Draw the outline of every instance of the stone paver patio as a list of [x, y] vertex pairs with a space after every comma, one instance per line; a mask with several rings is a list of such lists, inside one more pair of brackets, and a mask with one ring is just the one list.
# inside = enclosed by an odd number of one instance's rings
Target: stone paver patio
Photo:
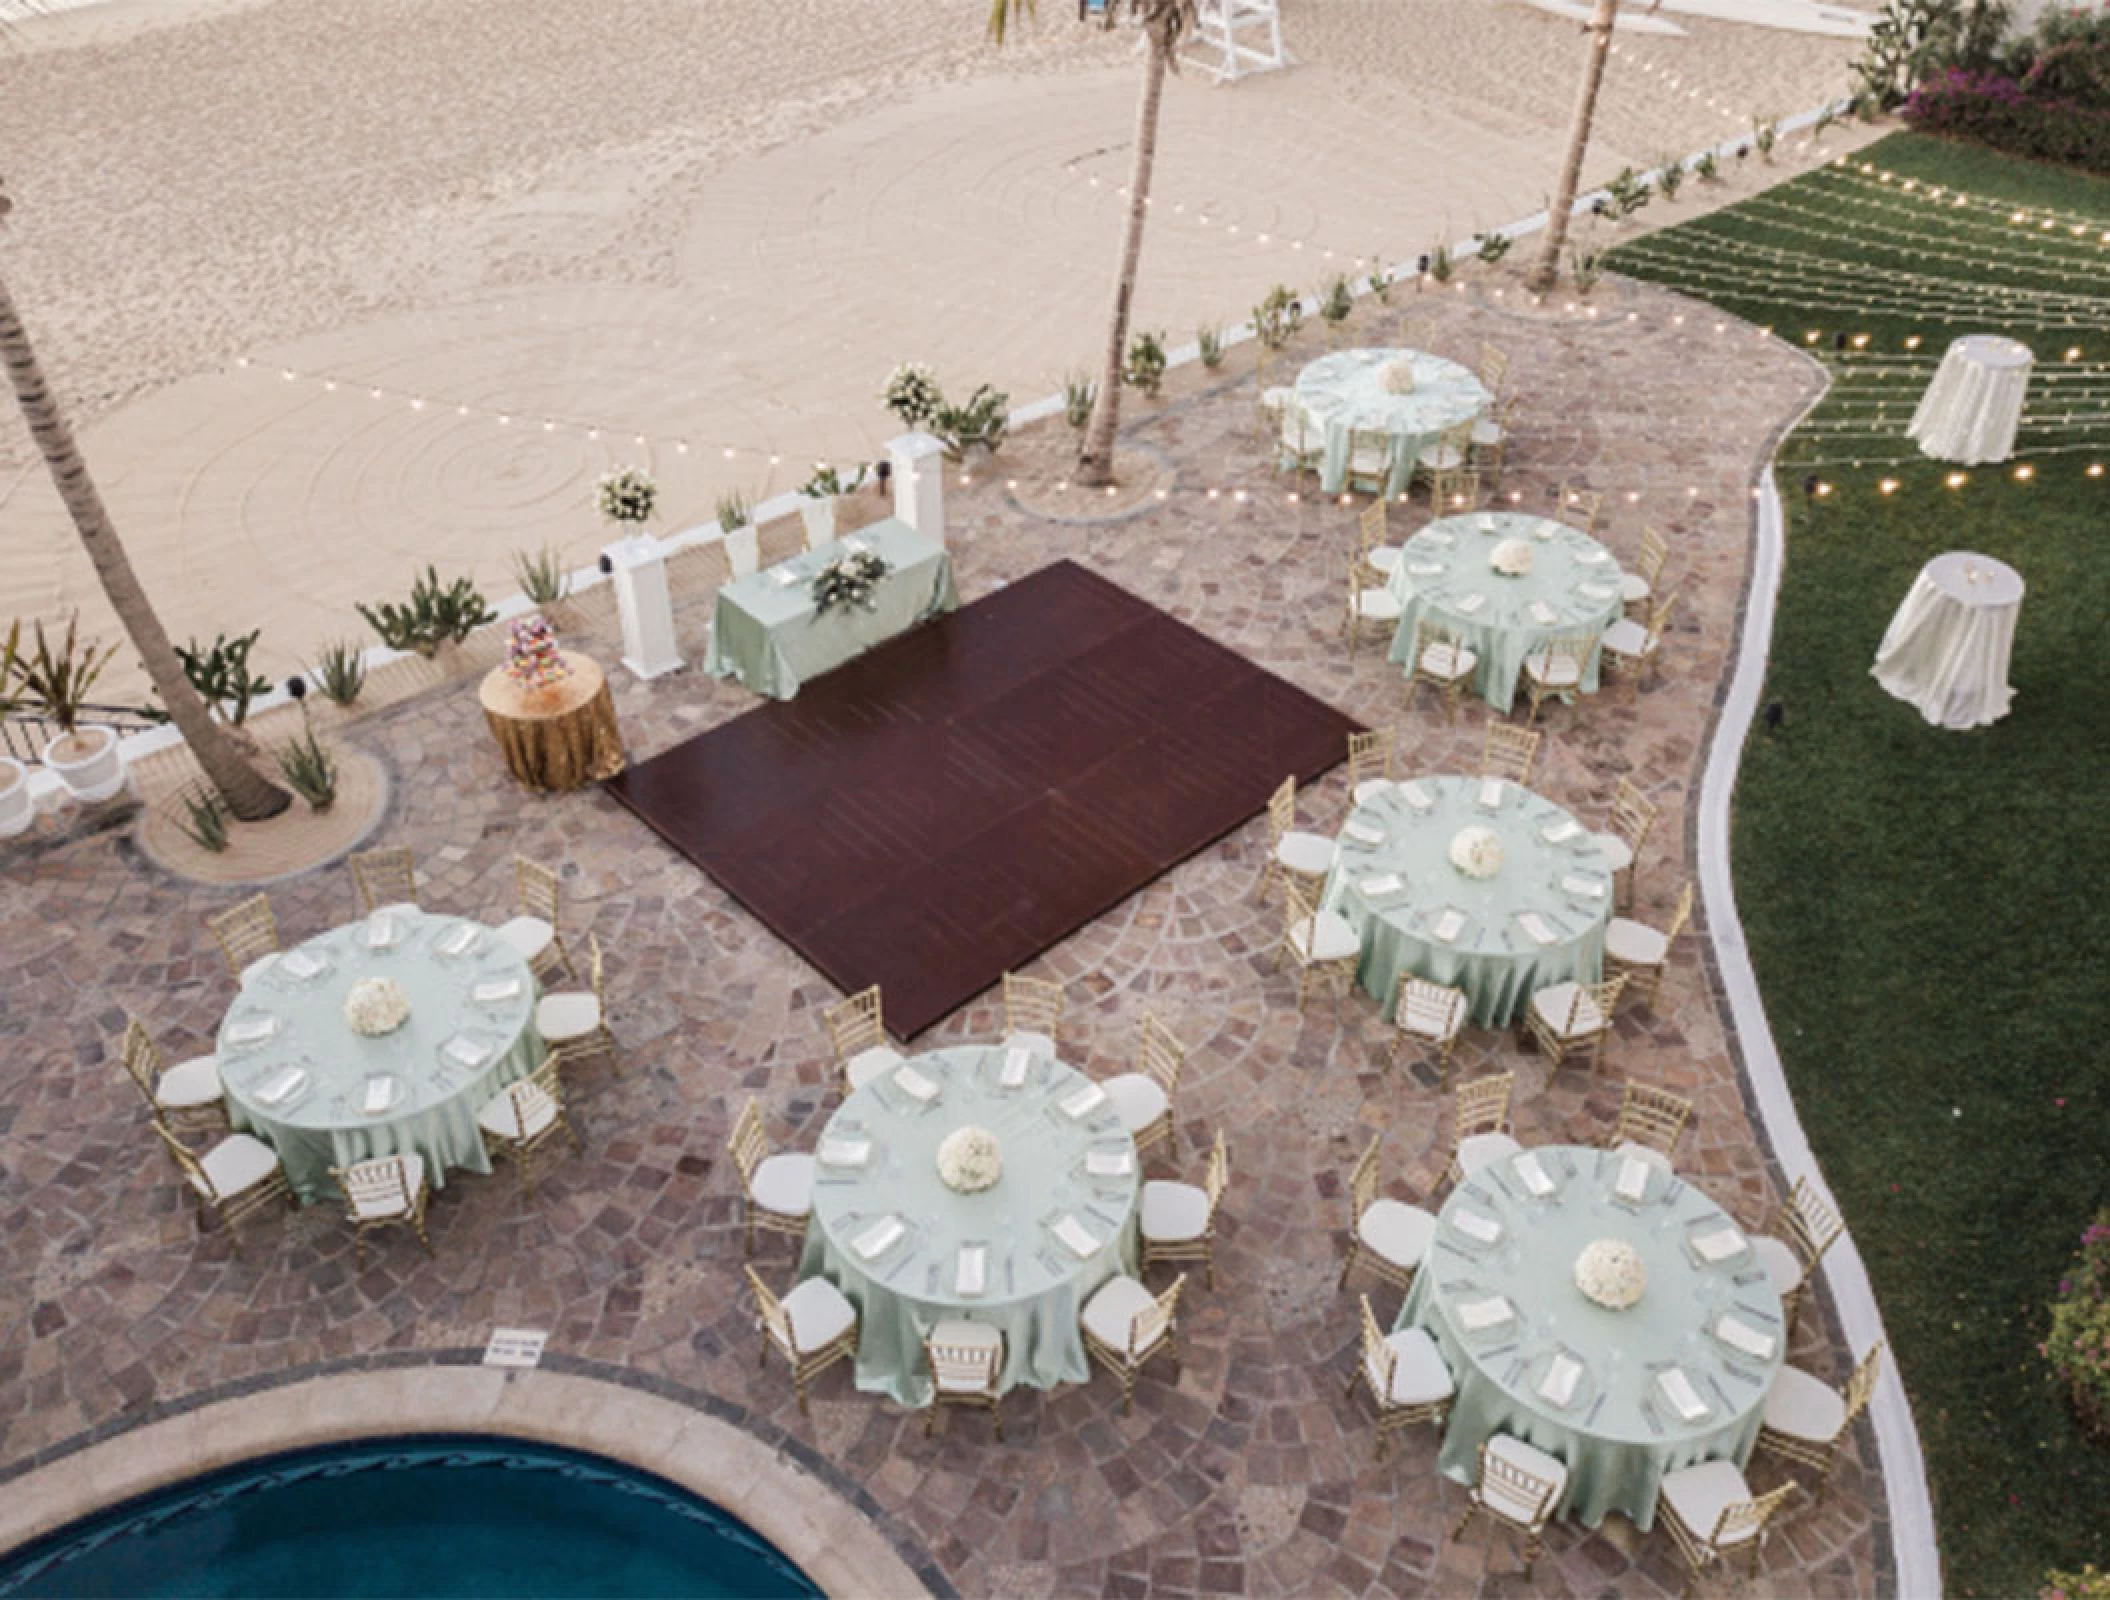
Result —
[[[1002, 1446], [978, 1417], [955, 1413], [926, 1442], [921, 1421], [827, 1373], [802, 1419], [780, 1366], [757, 1373], [735, 1177], [721, 1145], [742, 1096], [760, 1094], [779, 1142], [810, 1146], [834, 1101], [820, 1010], [835, 992], [725, 896], [600, 794], [529, 799], [510, 786], [466, 683], [429, 692], [353, 727], [397, 785], [379, 839], [416, 849], [427, 903], [498, 918], [510, 898], [513, 852], [567, 864], [568, 926], [608, 943], [621, 1074], [590, 1066], [571, 1085], [585, 1154], [554, 1160], [529, 1204], [509, 1173], [456, 1179], [432, 1207], [436, 1262], [391, 1235], [354, 1271], [351, 1232], [330, 1207], [251, 1224], [240, 1258], [217, 1229], [203, 1234], [110, 1051], [128, 1009], [146, 1018], [172, 1052], [206, 1048], [233, 989], [200, 921], [235, 898], [148, 867], [120, 828], [76, 829], [8, 854], [0, 890], [0, 1304], [0, 1480], [190, 1397], [342, 1363], [471, 1359], [493, 1325], [548, 1327], [556, 1363], [723, 1402], [743, 1424], [863, 1486], [902, 1553], [965, 1594], [1674, 1594], [1684, 1578], [1666, 1535], [1558, 1526], [1528, 1587], [1507, 1538], [1449, 1542], [1465, 1491], [1434, 1472], [1435, 1439], [1412, 1429], [1380, 1464], [1365, 1400], [1341, 1394], [1353, 1363], [1358, 1289], [1389, 1317], [1398, 1296], [1362, 1281], [1337, 1293], [1347, 1170], [1372, 1130], [1383, 1130], [1392, 1193], [1427, 1201], [1449, 1155], [1449, 1105], [1426, 1068], [1381, 1075], [1387, 1036], [1364, 996], [1296, 1011], [1294, 982], [1271, 967], [1280, 915], [1252, 897], [1266, 837], [1259, 818], [1046, 954], [1031, 970], [1066, 984], [1065, 1056], [1104, 1073], [1125, 1062], [1147, 1009], [1187, 1043], [1178, 1164], [1191, 1178], [1215, 1129], [1228, 1129], [1234, 1168], [1213, 1291], [1189, 1285], [1180, 1376], [1153, 1368], [1125, 1419], [1111, 1383], [1008, 1397]], [[1678, 619], [1656, 684], [1548, 711], [1538, 787], [1596, 822], [1628, 773], [1665, 808], [1640, 862], [1640, 914], [1660, 923], [1690, 870], [1686, 801], [1738, 620], [1753, 471], [1820, 379], [1800, 356], [1688, 301], [1607, 284], [1598, 318], [1515, 316], [1470, 293], [1432, 296], [1438, 350], [1470, 360], [1483, 338], [1510, 349], [1524, 403], [1505, 488], [1536, 504], [1564, 477], [1608, 491], [1608, 542], [1629, 555], [1646, 520], [1672, 530]], [[1064, 555], [1080, 560], [1365, 721], [1399, 728], [1405, 772], [1471, 770], [1486, 708], [1447, 726], [1433, 698], [1414, 703], [1378, 648], [1349, 659], [1336, 631], [1354, 514], [1269, 476], [1253, 430], [1249, 355], [1131, 411], [1134, 438], [1177, 466], [1170, 497], [1116, 523], [1060, 524], [1021, 512], [995, 465], [947, 488], [964, 599]], [[1778, 1191], [1749, 1121], [1700, 940], [1684, 940], [1655, 1014], [1625, 1012], [1603, 1075], [1547, 1069], [1511, 1035], [1469, 1034], [1456, 1075], [1518, 1068], [1517, 1131], [1527, 1141], [1601, 1138], [1628, 1075], [1692, 1096], [1699, 1112], [1679, 1165], [1747, 1224], [1759, 1225]], [[1864, 1433], [1819, 1503], [1797, 1497], [1767, 1547], [1760, 1587], [1769, 1594], [1865, 1594], [1889, 1587], [1884, 1500]], [[634, 757], [653, 753], [754, 703], [695, 671], [644, 686], [617, 675], [618, 707]], [[273, 887], [281, 928], [299, 938], [353, 914], [349, 875], [331, 867]], [[1837, 1380], [1851, 1363], [1818, 1305], [1805, 1312], [1792, 1359]], [[988, 995], [918, 1041], [927, 1046], [994, 1032]], [[1344, 805], [1339, 773], [1304, 799], [1305, 822], [1332, 828]], [[681, 608], [685, 646], [700, 658], [709, 595], [698, 589]], [[1353, 342], [1384, 343], [1397, 307], [1359, 311]], [[764, 1241], [764, 1274], [788, 1281], [794, 1252]], [[1307, 333], [1289, 369], [1322, 347]]]

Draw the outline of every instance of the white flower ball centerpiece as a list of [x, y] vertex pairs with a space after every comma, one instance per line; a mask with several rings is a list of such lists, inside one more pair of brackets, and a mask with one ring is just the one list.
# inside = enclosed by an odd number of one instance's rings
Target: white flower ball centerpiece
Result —
[[1381, 382], [1387, 392], [1398, 395], [1410, 394], [1415, 390], [1416, 382], [1411, 360], [1400, 358], [1389, 362], [1381, 371]]
[[1577, 1257], [1574, 1268], [1574, 1282], [1579, 1291], [1595, 1304], [1610, 1310], [1618, 1311], [1630, 1308], [1642, 1299], [1647, 1285], [1647, 1272], [1643, 1262], [1632, 1246], [1621, 1240], [1600, 1239], [1587, 1245]]
[[1490, 550], [1489, 565], [1493, 571], [1505, 577], [1520, 578], [1531, 573], [1534, 557], [1530, 544], [1518, 537], [1503, 538]]
[[366, 1037], [378, 1037], [394, 1031], [409, 1018], [410, 1009], [406, 996], [393, 980], [378, 977], [362, 979], [353, 985], [344, 1003], [345, 1019], [354, 1032]]
[[1448, 855], [1455, 868], [1468, 877], [1478, 879], [1492, 878], [1502, 867], [1504, 856], [1501, 840], [1492, 830], [1483, 826], [1470, 826], [1455, 835], [1449, 846]]
[[994, 1185], [1002, 1174], [1001, 1146], [995, 1136], [986, 1129], [970, 1125], [956, 1129], [940, 1143], [937, 1153], [937, 1165], [941, 1179], [949, 1188], [962, 1193], [978, 1192]]

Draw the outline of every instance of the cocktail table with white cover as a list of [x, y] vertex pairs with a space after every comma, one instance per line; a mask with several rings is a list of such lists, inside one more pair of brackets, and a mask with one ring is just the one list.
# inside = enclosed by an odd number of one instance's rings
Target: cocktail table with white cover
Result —
[[[400, 909], [337, 928], [288, 951], [242, 990], [219, 1029], [217, 1049], [232, 1124], [269, 1142], [283, 1159], [290, 1183], [304, 1202], [337, 1194], [328, 1169], [373, 1156], [416, 1150], [435, 1188], [443, 1185], [448, 1168], [491, 1171], [475, 1115], [490, 1099], [541, 1064], [547, 1052], [531, 1024], [539, 988], [522, 957], [490, 929], [465, 919]], [[393, 979], [408, 1001], [409, 1018], [379, 1038], [361, 1036], [344, 1019], [345, 998], [356, 981], [375, 977]], [[393, 942], [375, 945], [379, 928], [393, 928]], [[267, 1037], [251, 1038], [266, 1018], [272, 1025]]]
[[[713, 676], [735, 678], [757, 693], [785, 700], [796, 695], [800, 686], [935, 615], [957, 608], [958, 600], [949, 553], [943, 545], [898, 519], [887, 519], [723, 585], [717, 592], [706, 666]], [[891, 569], [877, 582], [869, 608], [846, 603], [818, 613], [811, 592], [812, 579], [829, 561], [861, 549], [877, 553]]]
[[[1008, 1087], [1009, 1053], [1000, 1045], [969, 1045], [917, 1055], [903, 1065], [937, 1088], [927, 1103], [903, 1089], [899, 1067], [851, 1095], [831, 1119], [816, 1150], [813, 1204], [799, 1276], [823, 1275], [859, 1309], [856, 1385], [914, 1407], [928, 1402], [930, 1386], [921, 1339], [940, 1319], [961, 1318], [998, 1328], [1007, 1340], [1000, 1386], [1049, 1388], [1090, 1378], [1078, 1315], [1094, 1290], [1137, 1263], [1138, 1161], [1112, 1101], [1072, 1067], [1027, 1051], [1024, 1080]], [[957, 1193], [939, 1176], [938, 1145], [964, 1125], [987, 1129], [1001, 1145], [1002, 1174], [994, 1185], [976, 1193]], [[983, 1250], [980, 1288], [962, 1251]], [[901, 1236], [879, 1247], [890, 1217], [902, 1223]], [[1081, 1116], [1064, 1109], [1081, 1094], [1095, 1102]], [[1064, 1241], [1074, 1221], [1082, 1254]]]
[[[1513, 1435], [1565, 1461], [1569, 1476], [1558, 1511], [1594, 1527], [1615, 1510], [1648, 1531], [1665, 1473], [1712, 1459], [1746, 1463], [1757, 1437], [1767, 1391], [1786, 1354], [1780, 1304], [1747, 1237], [1707, 1195], [1660, 1168], [1647, 1167], [1638, 1205], [1619, 1198], [1624, 1157], [1587, 1147], [1549, 1147], [1493, 1164], [1453, 1191], [1440, 1212], [1436, 1241], [1403, 1306], [1398, 1326], [1423, 1326], [1437, 1342], [1457, 1382], [1457, 1396], [1438, 1460], [1441, 1471], [1462, 1482], [1474, 1482], [1478, 1445], [1496, 1431]], [[1604, 1309], [1575, 1287], [1575, 1262], [1585, 1247], [1600, 1239], [1624, 1241], [1638, 1254], [1648, 1278], [1640, 1301], [1623, 1310]], [[1564, 1405], [1544, 1391], [1562, 1350], [1580, 1370]], [[1670, 1366], [1683, 1373], [1686, 1387], [1674, 1396], [1661, 1375]], [[1466, 1230], [1487, 1223], [1501, 1231], [1488, 1243]], [[1535, 1170], [1550, 1191], [1535, 1198], [1529, 1172]], [[1512, 1313], [1496, 1321], [1498, 1298]]]
[[1928, 457], [1965, 464], [1995, 463], [2011, 456], [2033, 362], [2033, 352], [2021, 342], [1998, 335], [1976, 334], [1959, 338], [1950, 344], [1906, 431]]
[[[1407, 489], [1417, 456], [1446, 430], [1479, 416], [1491, 398], [1479, 379], [1465, 366], [1425, 352], [1401, 348], [1359, 348], [1338, 351], [1312, 361], [1301, 370], [1294, 386], [1295, 399], [1310, 423], [1320, 429], [1325, 445], [1320, 485], [1328, 493], [1338, 493], [1347, 482], [1355, 432], [1383, 432], [1390, 439], [1390, 470], [1385, 493], [1396, 496]], [[1396, 393], [1386, 386], [1386, 372], [1395, 361], [1409, 361], [1415, 382], [1412, 391]]]
[[[1403, 607], [1389, 656], [1412, 676], [1417, 625], [1424, 619], [1458, 636], [1477, 655], [1474, 690], [1504, 715], [1511, 709], [1524, 661], [1557, 636], [1586, 633], [1596, 637], [1623, 613], [1618, 561], [1606, 547], [1580, 530], [1549, 518], [1491, 510], [1437, 519], [1409, 538], [1386, 586]], [[1495, 551], [1514, 539], [1530, 552], [1530, 570], [1519, 577], [1499, 572], [1491, 565]], [[1598, 688], [1600, 651], [1593, 645], [1584, 664], [1581, 691], [1589, 694]]]
[[1971, 552], [1949, 552], [1935, 557], [1921, 570], [1886, 631], [1871, 671], [1888, 693], [1915, 706], [1929, 723], [1953, 729], [1966, 729], [1996, 722], [2008, 712], [2013, 693], [2007, 681], [2013, 638], [2025, 587], [2017, 571], [1994, 558]]
[[[1323, 906], [1346, 917], [1362, 945], [1358, 981], [1389, 1013], [1403, 971], [1464, 990], [1477, 1025], [1502, 1026], [1520, 1017], [1535, 991], [1563, 981], [1594, 982], [1601, 977], [1605, 926], [1610, 914], [1612, 873], [1587, 830], [1561, 806], [1513, 783], [1440, 775], [1380, 788], [1341, 827], [1338, 859], [1325, 887]], [[1470, 878], [1450, 861], [1450, 848], [1458, 833], [1469, 827], [1487, 827], [1501, 843], [1503, 863], [1490, 878]], [[1498, 803], [1490, 809], [1481, 802], [1498, 791]]]

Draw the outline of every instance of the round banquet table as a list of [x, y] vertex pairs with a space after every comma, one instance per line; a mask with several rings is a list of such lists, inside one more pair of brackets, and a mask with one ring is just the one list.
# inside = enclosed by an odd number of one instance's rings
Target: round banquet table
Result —
[[[1357, 981], [1390, 1014], [1402, 971], [1463, 989], [1479, 1026], [1503, 1026], [1520, 1017], [1536, 990], [1564, 981], [1597, 982], [1602, 972], [1604, 928], [1610, 914], [1612, 874], [1587, 830], [1566, 809], [1512, 782], [1448, 776], [1421, 778], [1379, 789], [1369, 805], [1355, 809], [1338, 835], [1339, 853], [1325, 888], [1323, 906], [1342, 914], [1357, 931], [1361, 950]], [[1493, 876], [1474, 880], [1453, 866], [1447, 853], [1452, 839], [1467, 826], [1489, 827], [1503, 845], [1503, 864]], [[1488, 782], [1499, 784], [1499, 803], [1487, 808]]]
[[[1583, 532], [1552, 519], [1514, 512], [1477, 512], [1432, 521], [1408, 540], [1386, 586], [1403, 608], [1389, 656], [1412, 676], [1417, 623], [1425, 619], [1457, 636], [1478, 656], [1474, 690], [1500, 713], [1511, 710], [1524, 660], [1559, 635], [1589, 633], [1594, 639], [1623, 614], [1619, 564], [1606, 547]], [[1533, 554], [1530, 572], [1516, 578], [1497, 573], [1490, 564], [1491, 552], [1506, 539], [1522, 539]], [[1600, 652], [1594, 644], [1585, 661], [1582, 692], [1594, 692], [1598, 686]]]
[[2013, 638], [2025, 587], [2017, 571], [1992, 557], [1970, 552], [1949, 552], [1932, 558], [1920, 572], [1884, 635], [1871, 671], [1886, 692], [1916, 707], [1928, 723], [1952, 729], [1966, 729], [1996, 722], [2008, 712], [2014, 694], [2007, 681]]
[[[1417, 456], [1446, 430], [1479, 416], [1491, 398], [1475, 374], [1460, 364], [1420, 351], [1401, 348], [1358, 348], [1334, 352], [1311, 362], [1300, 371], [1294, 387], [1295, 400], [1324, 436], [1322, 489], [1337, 494], [1347, 482], [1354, 432], [1383, 432], [1390, 440], [1390, 472], [1385, 493], [1398, 496], [1407, 490]], [[1396, 360], [1410, 361], [1416, 386], [1408, 393], [1394, 393], [1385, 386], [1384, 371]]]
[[488, 672], [479, 687], [479, 700], [513, 777], [538, 792], [567, 790], [620, 774], [625, 764], [619, 727], [603, 669], [592, 658], [576, 652], [560, 652], [560, 658], [571, 670], [570, 675], [547, 687], [526, 687], [512, 678], [502, 664]]
[[[830, 1121], [816, 1150], [814, 1195], [799, 1277], [824, 1276], [859, 1309], [856, 1385], [914, 1408], [929, 1402], [930, 1387], [921, 1338], [940, 1319], [962, 1318], [998, 1328], [1007, 1340], [1000, 1385], [1045, 1388], [1088, 1381], [1090, 1372], [1077, 1317], [1093, 1291], [1137, 1261], [1139, 1162], [1114, 1106], [1102, 1093], [1089, 1113], [1073, 1117], [1062, 1104], [1087, 1089], [1089, 1079], [1061, 1062], [1034, 1055], [1018, 1088], [1003, 1086], [1007, 1050], [994, 1045], [953, 1047], [909, 1058], [908, 1066], [938, 1087], [935, 1099], [922, 1104], [898, 1087], [898, 1068], [850, 1096]], [[937, 1148], [946, 1135], [967, 1124], [990, 1130], [1001, 1144], [1002, 1175], [992, 1187], [974, 1194], [955, 1193], [937, 1174]], [[983, 1248], [986, 1275], [979, 1293], [961, 1293], [960, 1251]], [[1073, 1218], [1099, 1247], [1083, 1257], [1060, 1240], [1054, 1227]], [[859, 1248], [891, 1216], [903, 1223], [902, 1237], [868, 1256]], [[1120, 1175], [1095, 1176], [1086, 1166], [1093, 1151], [1107, 1164], [1126, 1164]], [[868, 1145], [862, 1164], [834, 1160], [840, 1149]]]
[[[1534, 1199], [1513, 1160], [1496, 1163], [1453, 1191], [1440, 1213], [1436, 1243], [1406, 1298], [1397, 1325], [1423, 1327], [1435, 1339], [1457, 1382], [1457, 1395], [1439, 1457], [1440, 1470], [1463, 1483], [1475, 1481], [1478, 1445], [1496, 1431], [1509, 1433], [1563, 1460], [1569, 1475], [1559, 1512], [1594, 1527], [1615, 1510], [1648, 1531], [1664, 1474], [1708, 1460], [1747, 1461], [1759, 1430], [1765, 1395], [1786, 1354], [1780, 1303], [1745, 1235], [1707, 1195], [1660, 1169], [1650, 1169], [1641, 1203], [1632, 1207], [1614, 1194], [1623, 1159], [1607, 1150], [1558, 1146], [1528, 1152], [1553, 1190]], [[1647, 1287], [1639, 1303], [1621, 1312], [1602, 1309], [1574, 1287], [1573, 1264], [1586, 1244], [1616, 1238], [1633, 1246], [1647, 1270]], [[1657, 1379], [1666, 1366], [1682, 1370], [1705, 1414], [1682, 1418]], [[1583, 1369], [1565, 1407], [1540, 1392], [1562, 1351]], [[1509, 1302], [1513, 1317], [1470, 1332], [1465, 1308], [1487, 1305], [1497, 1296]], [[1735, 1348], [1715, 1332], [1725, 1315], [1771, 1350], [1763, 1356]], [[1461, 1218], [1494, 1222], [1502, 1232], [1487, 1244], [1462, 1231]], [[1702, 1240], [1736, 1251], [1711, 1265], [1695, 1247]]]
[[[280, 1154], [290, 1182], [303, 1203], [338, 1193], [328, 1169], [372, 1156], [415, 1150], [425, 1158], [428, 1178], [439, 1188], [449, 1168], [491, 1171], [475, 1117], [494, 1096], [541, 1064], [547, 1052], [531, 1023], [539, 990], [523, 958], [485, 926], [458, 918], [398, 909], [334, 929], [287, 952], [245, 986], [218, 1030], [217, 1052], [232, 1125], [261, 1137]], [[356, 980], [387, 976], [401, 988], [410, 1006], [409, 1020], [387, 1035], [369, 1038], [355, 1033], [342, 1015], [345, 999]], [[369, 1082], [393, 1080], [390, 1102], [369, 1114]], [[393, 941], [377, 948], [375, 930], [393, 930]]]
[[1967, 465], [2005, 461], [2012, 453], [2033, 362], [2033, 351], [2015, 339], [1976, 333], [1951, 342], [1906, 431], [1926, 456]]

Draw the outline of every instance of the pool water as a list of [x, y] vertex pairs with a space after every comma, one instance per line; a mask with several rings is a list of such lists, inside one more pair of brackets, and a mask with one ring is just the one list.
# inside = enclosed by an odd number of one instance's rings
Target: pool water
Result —
[[728, 1514], [663, 1479], [596, 1457], [513, 1440], [430, 1435], [343, 1444], [270, 1457], [184, 1481], [87, 1518], [0, 1557], [0, 1596], [224, 1596], [817, 1596], [821, 1592], [770, 1543]]

